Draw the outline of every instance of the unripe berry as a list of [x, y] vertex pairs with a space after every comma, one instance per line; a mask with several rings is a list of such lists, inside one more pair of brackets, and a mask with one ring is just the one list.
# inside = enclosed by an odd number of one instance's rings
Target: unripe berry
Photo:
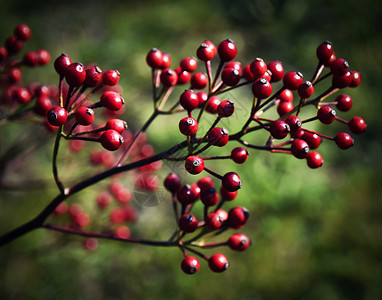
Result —
[[17, 25], [14, 29], [14, 33], [16, 37], [20, 40], [25, 41], [30, 39], [32, 34], [32, 32], [28, 25], [22, 23], [22, 24]]
[[316, 50], [317, 58], [323, 63], [329, 61], [333, 53], [333, 50], [332, 43], [328, 41], [325, 41], [318, 46]]
[[232, 191], [234, 192], [229, 191], [223, 186], [221, 186], [219, 191], [221, 196], [224, 201], [231, 201], [235, 199], [236, 199], [238, 192], [236, 191]]
[[271, 78], [270, 82], [277, 82], [281, 80], [283, 78], [284, 74], [284, 69], [282, 63], [279, 61], [271, 61], [273, 62], [269, 62], [267, 65], [268, 70], [271, 72]]
[[224, 68], [223, 72], [222, 70], [221, 76], [223, 83], [227, 85], [228, 86], [234, 86], [238, 84], [241, 78], [240, 73], [237, 69], [231, 68]]
[[347, 61], [342, 58], [338, 58], [331, 62], [330, 65], [330, 69], [332, 74], [335, 75], [339, 75], [339, 76], [343, 75], [347, 73], [349, 69], [349, 65]]

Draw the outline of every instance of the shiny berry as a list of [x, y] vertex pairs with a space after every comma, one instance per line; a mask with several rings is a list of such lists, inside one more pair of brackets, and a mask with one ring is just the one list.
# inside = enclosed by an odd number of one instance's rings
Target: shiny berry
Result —
[[146, 56], [146, 61], [148, 65], [152, 68], [159, 68], [162, 66], [163, 60], [163, 56], [162, 52], [158, 49], [156, 48], [152, 48], [148, 53]]
[[212, 178], [208, 176], [200, 178], [197, 182], [198, 187], [199, 186], [201, 190], [209, 189], [214, 187], [214, 182]]
[[53, 106], [52, 102], [50, 98], [46, 96], [39, 96], [36, 100], [34, 108], [34, 112], [39, 115], [42, 116], [46, 116], [49, 109]]
[[218, 52], [219, 56], [222, 61], [229, 61], [235, 58], [237, 54], [237, 49], [235, 43], [230, 39], [229, 39], [222, 41], [218, 46]]
[[217, 114], [218, 110], [217, 112], [218, 107], [221, 102], [220, 98], [219, 98], [216, 96], [211, 96], [206, 105], [206, 111], [212, 114]]
[[321, 123], [326, 124], [331, 124], [335, 119], [336, 115], [336, 111], [329, 106], [321, 106], [317, 113], [317, 116]]
[[94, 119], [95, 118], [93, 109], [84, 106], [80, 106], [75, 112], [75, 118], [78, 124], [83, 125], [89, 125], [93, 123]]
[[185, 90], [181, 95], [179, 99], [180, 104], [185, 110], [190, 111], [191, 111], [197, 107], [198, 107], [199, 103], [199, 98], [197, 94], [192, 90]]
[[197, 258], [192, 256], [188, 256], [184, 258], [181, 263], [181, 268], [184, 273], [189, 274], [194, 274], [199, 270], [200, 266], [200, 264]]
[[227, 85], [228, 86], [234, 86], [238, 84], [241, 78], [240, 72], [236, 69], [232, 68], [226, 68], [222, 71], [221, 76], [223, 83]]
[[221, 117], [230, 117], [234, 112], [234, 103], [230, 100], [225, 100], [221, 102], [220, 103], [217, 108], [218, 115]]
[[188, 136], [190, 136], [195, 135], [198, 129], [198, 124], [196, 120], [194, 118], [190, 117], [186, 117], [182, 119], [181, 119], [179, 123], [179, 129], [182, 134]]
[[248, 81], [253, 81], [255, 78], [250, 69], [250, 65], [246, 65], [243, 69], [243, 74], [244, 78]]
[[51, 59], [51, 55], [50, 54], [47, 50], [43, 49], [39, 49], [41, 50], [37, 50], [36, 53], [37, 57], [38, 65], [45, 65], [49, 63]]
[[185, 162], [185, 167], [187, 171], [191, 174], [195, 175], [198, 174], [203, 171], [204, 167], [204, 163], [203, 159], [199, 156], [195, 155], [194, 155], [187, 157], [187, 158]]
[[277, 114], [278, 112], [279, 116], [283, 116], [287, 114], [292, 111], [293, 111], [294, 108], [293, 103], [285, 101], [280, 101], [280, 102], [277, 107]]
[[245, 235], [241, 233], [234, 233], [228, 240], [228, 244], [229, 248], [235, 251], [243, 251], [247, 249], [251, 244], [251, 240]]
[[120, 119], [111, 119], [106, 123], [105, 128], [108, 129], [112, 129], [116, 131], [120, 134], [122, 134], [127, 128], [127, 123], [124, 121]]
[[190, 82], [191, 78], [191, 73], [187, 71], [183, 70], [179, 67], [175, 69], [176, 74], [177, 72], [178, 78], [177, 85], [182, 85], [187, 83]]
[[231, 68], [237, 70], [239, 73], [241, 77], [242, 74], [242, 67], [240, 62], [238, 61], [230, 61], [225, 64], [224, 69], [229, 68]]
[[337, 134], [334, 139], [334, 140], [336, 144], [339, 148], [344, 150], [349, 148], [354, 145], [354, 141], [352, 137], [348, 134], [344, 132]]
[[222, 179], [222, 186], [227, 190], [230, 192], [234, 192], [241, 188], [242, 187], [242, 183], [238, 174], [234, 172], [229, 172], [225, 174]]
[[66, 123], [67, 119], [67, 112], [63, 107], [59, 106], [54, 106], [50, 108], [47, 113], [47, 119], [49, 123], [50, 124], [54, 126], [60, 126]]
[[54, 67], [56, 71], [59, 75], [64, 76], [67, 68], [72, 62], [70, 58], [70, 57], [65, 54], [61, 54], [55, 61], [54, 63]]
[[261, 77], [267, 70], [267, 65], [262, 58], [256, 58], [250, 65], [250, 70], [254, 77], [257, 78]]
[[229, 137], [228, 130], [224, 128], [218, 127], [214, 127], [209, 131], [208, 136], [209, 143], [210, 143], [215, 146], [221, 147], [225, 146], [228, 142], [229, 141]]
[[196, 54], [199, 59], [203, 61], [208, 61], [210, 60], [216, 55], [217, 51], [216, 47], [213, 43], [209, 41], [204, 41], [198, 48]]
[[104, 84], [108, 86], [112, 86], [116, 85], [119, 81], [120, 77], [120, 74], [118, 70], [106, 70], [102, 75], [102, 79]]
[[[204, 105], [204, 104], [208, 99], [208, 93], [204, 91], [201, 91], [197, 93], [199, 101], [199, 103], [198, 107], [200, 107]], [[220, 101], [219, 102], [220, 104]]]
[[270, 82], [277, 82], [283, 79], [284, 73], [284, 69], [282, 63], [279, 61], [271, 61], [273, 62], [269, 62], [267, 65], [268, 70], [271, 72], [271, 78]]
[[294, 156], [299, 159], [302, 159], [306, 157], [310, 150], [307, 142], [301, 139], [295, 139], [292, 144], [291, 147], [291, 151]]
[[112, 151], [114, 151], [120, 148], [123, 143], [123, 138], [117, 131], [110, 129], [108, 129], [101, 135], [100, 140], [101, 145], [107, 150]]
[[353, 102], [352, 98], [348, 95], [344, 94], [341, 94], [337, 96], [335, 100], [337, 102], [336, 106], [338, 110], [345, 112], [350, 110], [352, 107]]
[[288, 124], [290, 128], [290, 132], [294, 132], [299, 131], [302, 125], [301, 119], [298, 116], [292, 115], [284, 119], [284, 122]]
[[358, 86], [360, 84], [361, 80], [361, 74], [357, 71], [351, 71], [352, 80], [349, 86], [349, 87], [354, 88]]
[[210, 188], [202, 190], [200, 196], [202, 203], [206, 206], [213, 206], [217, 204], [219, 200], [219, 195], [213, 187]]
[[164, 185], [167, 190], [174, 194], [181, 188], [181, 181], [177, 174], [173, 173], [171, 173], [165, 178], [164, 183]]
[[167, 87], [175, 86], [178, 80], [178, 76], [177, 73], [173, 70], [169, 68], [167, 68], [163, 70], [160, 76], [160, 80], [163, 85]]
[[23, 62], [23, 64], [29, 67], [37, 66], [38, 65], [38, 61], [37, 54], [35, 51], [29, 51], [24, 54], [22, 62]]
[[20, 103], [27, 103], [31, 101], [32, 97], [32, 96], [30, 92], [27, 88], [22, 87], [18, 87], [14, 89], [13, 94], [13, 98]]
[[14, 32], [15, 36], [20, 40], [25, 41], [30, 39], [32, 34], [32, 32], [28, 25], [24, 24], [20, 24], [15, 27]]
[[203, 89], [207, 86], [208, 82], [208, 78], [206, 74], [203, 72], [196, 72], [198, 73], [194, 73], [191, 78], [191, 88], [196, 89]]
[[236, 199], [238, 192], [236, 191], [232, 191], [234, 192], [229, 191], [225, 188], [222, 186], [221, 186], [219, 191], [221, 196], [224, 201], [231, 201], [235, 199]]
[[321, 62], [325, 62], [329, 61], [333, 53], [333, 50], [332, 43], [328, 41], [326, 41], [322, 43], [317, 47], [316, 52], [317, 57]]
[[193, 190], [192, 190], [190, 185], [185, 185], [183, 186], [177, 190], [176, 197], [177, 195], [177, 199], [181, 204], [186, 205], [190, 204], [194, 202], [198, 199]]
[[303, 83], [298, 87], [298, 93], [300, 97], [304, 99], [308, 98], [312, 96], [314, 92], [314, 88], [313, 84], [309, 81], [307, 81]]
[[291, 72], [288, 72], [284, 75], [283, 80], [284, 87], [291, 90], [296, 90], [303, 82], [303, 77], [302, 73], [293, 71], [289, 71]]
[[269, 128], [269, 130], [272, 136], [277, 139], [282, 139], [286, 137], [290, 131], [290, 126], [285, 122], [281, 120], [276, 120], [272, 122], [271, 121]]
[[181, 216], [179, 220], [179, 228], [183, 231], [189, 233], [194, 232], [198, 227], [198, 222], [195, 216], [191, 214], [185, 214]]
[[229, 268], [229, 264], [228, 260], [224, 255], [220, 253], [216, 253], [209, 258], [208, 262], [210, 269], [214, 272], [220, 273], [223, 272]]
[[292, 91], [288, 89], [285, 89], [279, 94], [278, 99], [280, 99], [282, 101], [289, 102], [293, 102], [293, 95]]
[[162, 53], [162, 63], [161, 68], [164, 69], [169, 68], [171, 67], [172, 59], [171, 61], [171, 56], [167, 53]]
[[86, 71], [86, 77], [85, 82], [88, 87], [94, 87], [101, 83], [102, 79], [102, 70], [97, 66], [92, 66], [94, 67], [87, 68]]
[[314, 151], [313, 152], [309, 152], [307, 156], [306, 157], [307, 164], [310, 168], [314, 169], [322, 166], [324, 161], [323, 161], [322, 157], [319, 152]]
[[332, 74], [341, 76], [347, 73], [349, 69], [349, 65], [347, 61], [342, 58], [338, 58], [336, 59], [330, 63], [330, 69]]
[[228, 213], [228, 221], [231, 228], [238, 229], [244, 226], [247, 221], [249, 217], [249, 213], [247, 209], [244, 207], [233, 207]]
[[121, 109], [124, 104], [124, 100], [121, 96], [121, 95], [116, 92], [112, 91], [107, 91], [103, 93], [100, 99], [100, 101], [104, 107], [105, 107], [109, 110], [113, 111], [117, 111]]
[[207, 217], [205, 221], [205, 223], [208, 229], [209, 229], [212, 231], [217, 229], [221, 227], [224, 221], [223, 221], [219, 215], [219, 214], [214, 213], [210, 213]]
[[351, 132], [356, 134], [360, 134], [366, 131], [367, 125], [365, 121], [361, 117], [355, 116], [349, 121], [348, 125]]
[[353, 79], [352, 75], [350, 71], [349, 71], [343, 75], [338, 75], [334, 74], [332, 77], [332, 86], [335, 88], [339, 88], [339, 89], [347, 87], [351, 84]]
[[320, 145], [322, 141], [321, 137], [315, 133], [307, 132], [309, 131], [304, 131], [304, 132], [301, 138], [307, 142], [309, 146], [310, 149], [317, 149]]
[[255, 97], [260, 99], [264, 99], [268, 98], [271, 94], [273, 89], [271, 84], [265, 79], [264, 78], [260, 78], [256, 80], [255, 80], [252, 85], [252, 92]]
[[84, 67], [83, 64], [77, 62], [71, 64], [66, 68], [65, 73], [65, 78], [70, 87], [76, 87], [81, 86], [84, 82], [86, 78], [86, 72]]
[[187, 58], [183, 58], [180, 62], [180, 66], [182, 69], [183, 70], [190, 72], [194, 72], [197, 68], [197, 60], [193, 57], [185, 57]]
[[21, 81], [22, 77], [22, 72], [20, 68], [13, 68], [8, 71], [8, 80], [11, 84], [16, 83], [20, 81]]
[[249, 154], [247, 150], [241, 147], [235, 147], [231, 152], [231, 158], [235, 163], [240, 164], [244, 163], [248, 158]]

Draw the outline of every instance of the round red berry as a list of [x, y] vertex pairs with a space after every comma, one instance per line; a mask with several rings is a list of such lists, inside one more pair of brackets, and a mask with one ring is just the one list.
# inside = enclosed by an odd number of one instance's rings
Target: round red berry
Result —
[[191, 174], [195, 175], [198, 174], [203, 171], [204, 167], [204, 163], [203, 159], [199, 156], [195, 155], [194, 155], [187, 157], [187, 158], [185, 162], [185, 167], [187, 171]]
[[47, 119], [49, 123], [50, 124], [54, 126], [60, 126], [66, 123], [67, 119], [67, 112], [63, 107], [59, 106], [54, 106], [50, 108], [47, 113]]
[[101, 83], [102, 79], [102, 70], [97, 66], [92, 66], [94, 67], [87, 68], [86, 71], [86, 77], [85, 81], [87, 86], [90, 87], [94, 87]]
[[190, 136], [195, 135], [198, 129], [198, 124], [196, 120], [194, 118], [190, 117], [186, 117], [182, 119], [181, 119], [179, 123], [179, 129], [182, 134], [188, 136]]
[[236, 191], [232, 191], [232, 192], [227, 190], [227, 189], [223, 187], [225, 186], [221, 186], [219, 191], [221, 196], [224, 201], [231, 201], [235, 199], [236, 199], [238, 192]]
[[229, 268], [229, 264], [228, 260], [224, 255], [220, 253], [216, 253], [209, 258], [208, 262], [210, 269], [214, 272], [220, 273], [223, 272]]
[[272, 61], [273, 62], [269, 62], [267, 65], [268, 70], [271, 72], [271, 82], [277, 82], [281, 80], [283, 78], [284, 74], [284, 69], [282, 63], [279, 61]]
[[200, 266], [200, 264], [197, 258], [192, 256], [188, 256], [184, 258], [181, 263], [181, 268], [184, 273], [189, 274], [194, 274], [199, 270]]
[[242, 183], [238, 174], [234, 172], [229, 172], [225, 174], [222, 179], [222, 186], [227, 190], [230, 192], [232, 192], [236, 191], [242, 187]]
[[208, 61], [212, 59], [216, 55], [217, 51], [216, 47], [213, 43], [209, 41], [204, 41], [198, 48], [196, 54], [199, 59], [203, 61]]
[[162, 53], [162, 63], [161, 68], [163, 69], [170, 68], [172, 62], [171, 57], [168, 53]]
[[234, 233], [228, 240], [228, 244], [229, 248], [235, 251], [243, 251], [247, 249], [251, 244], [251, 240], [245, 235], [241, 233]]
[[191, 78], [191, 88], [201, 90], [199, 89], [203, 89], [207, 86], [208, 82], [208, 78], [207, 75], [203, 72], [196, 72], [198, 73], [194, 73]]
[[235, 147], [231, 152], [231, 158], [235, 163], [240, 164], [244, 163], [248, 158], [249, 154], [247, 150], [241, 147]]
[[86, 78], [86, 72], [84, 67], [83, 64], [77, 62], [71, 64], [66, 68], [65, 73], [65, 78], [70, 87], [76, 87], [81, 86], [84, 82]]
[[189, 233], [194, 232], [198, 227], [198, 222], [195, 216], [191, 214], [185, 214], [181, 216], [179, 220], [179, 228], [183, 231]]
[[291, 115], [284, 119], [284, 122], [288, 124], [290, 129], [290, 132], [296, 132], [300, 130], [302, 125], [301, 119], [297, 116], [293, 115]]
[[199, 103], [199, 98], [197, 94], [192, 90], [185, 90], [181, 95], [179, 99], [179, 101], [181, 105], [185, 110], [190, 111], [191, 111], [197, 107], [198, 107]]
[[249, 217], [249, 213], [247, 209], [244, 207], [233, 207], [228, 213], [228, 221], [231, 228], [238, 229], [244, 226], [247, 221]]
[[349, 69], [349, 65], [347, 61], [342, 58], [338, 58], [336, 59], [330, 63], [330, 69], [332, 74], [341, 76], [347, 73]]
[[105, 128], [108, 129], [112, 129], [116, 131], [121, 134], [126, 130], [128, 126], [126, 122], [120, 119], [111, 119], [106, 123]]
[[52, 102], [50, 98], [46, 96], [39, 96], [36, 100], [34, 108], [34, 112], [39, 115], [42, 116], [46, 116], [49, 109], [53, 106]]
[[287, 102], [293, 102], [293, 95], [292, 91], [288, 89], [284, 89], [279, 95], [278, 98], [279, 99], [282, 101]]
[[119, 81], [120, 77], [120, 74], [118, 70], [106, 70], [102, 75], [102, 79], [104, 84], [108, 86], [112, 86], [116, 85]]
[[250, 70], [254, 77], [257, 78], [261, 77], [267, 70], [268, 69], [267, 65], [262, 58], [256, 58], [250, 65]]
[[354, 88], [358, 86], [360, 84], [361, 80], [361, 74], [357, 71], [351, 71], [352, 80], [349, 86], [349, 87]]
[[289, 71], [291, 72], [288, 72], [284, 75], [283, 80], [284, 87], [291, 90], [296, 90], [303, 82], [303, 77], [302, 73], [294, 71]]
[[333, 53], [333, 50], [332, 43], [328, 41], [326, 41], [322, 43], [317, 47], [316, 52], [317, 57], [322, 63], [327, 62], [329, 61]]
[[188, 83], [191, 79], [191, 73], [187, 71], [183, 70], [179, 67], [175, 69], [176, 73], [177, 73], [178, 77], [177, 85], [182, 85]]
[[25, 53], [22, 60], [23, 64], [29, 67], [33, 67], [38, 65], [38, 61], [37, 54], [35, 51], [29, 51]]
[[314, 88], [313, 84], [309, 81], [307, 81], [303, 83], [298, 87], [298, 93], [300, 97], [304, 99], [308, 98], [312, 96], [314, 92]]
[[[202, 107], [204, 104], [208, 99], [208, 93], [204, 91], [201, 91], [197, 93], [199, 101], [198, 107]], [[219, 102], [220, 104], [220, 101]]]
[[229, 141], [229, 137], [228, 130], [224, 128], [219, 127], [215, 127], [211, 129], [208, 134], [209, 143], [210, 143], [215, 146], [221, 147], [225, 146], [228, 142]]
[[353, 79], [352, 75], [350, 71], [349, 71], [343, 75], [338, 75], [334, 74], [332, 77], [332, 85], [334, 88], [338, 88], [341, 89], [347, 87], [351, 84]]
[[220, 228], [222, 225], [224, 221], [221, 218], [219, 214], [214, 213], [210, 213], [207, 217], [205, 221], [205, 223], [208, 229], [209, 229], [212, 231]]
[[283, 116], [287, 114], [292, 111], [293, 111], [294, 108], [293, 103], [285, 101], [280, 101], [280, 102], [277, 107], [277, 114], [278, 112], [279, 116]]
[[243, 74], [244, 78], [248, 81], [252, 81], [256, 78], [255, 77], [252, 73], [250, 69], [250, 65], [246, 65], [243, 69]]
[[167, 87], [175, 86], [178, 80], [178, 74], [173, 70], [169, 68], [167, 68], [163, 70], [160, 76], [160, 80], [163, 85]]
[[230, 117], [234, 112], [234, 103], [230, 100], [225, 100], [221, 102], [220, 103], [217, 108], [218, 115], [221, 117]]
[[270, 125], [269, 130], [272, 136], [277, 139], [282, 139], [286, 137], [290, 131], [290, 126], [285, 122], [281, 120], [276, 120], [270, 123]]
[[15, 36], [20, 40], [25, 41], [30, 39], [32, 34], [32, 32], [28, 25], [26, 24], [20, 24], [15, 27], [14, 32]]
[[213, 206], [217, 204], [219, 200], [219, 195], [213, 187], [210, 188], [202, 190], [200, 196], [202, 203], [206, 206]]
[[110, 129], [108, 129], [101, 135], [100, 140], [101, 145], [107, 150], [112, 151], [114, 151], [120, 148], [123, 143], [123, 138], [117, 131]]
[[240, 72], [236, 69], [232, 68], [224, 68], [224, 70], [222, 72], [221, 76], [223, 83], [227, 85], [228, 86], [234, 86], [238, 84], [241, 78]]
[[329, 106], [321, 106], [317, 113], [317, 116], [321, 123], [326, 124], [331, 124], [335, 119], [336, 115], [336, 111]]
[[273, 89], [271, 84], [265, 79], [264, 78], [260, 78], [256, 80], [255, 80], [252, 85], [252, 92], [255, 97], [260, 99], [264, 99], [268, 98], [271, 94]]
[[100, 99], [100, 101], [104, 107], [105, 107], [109, 110], [113, 111], [117, 111], [121, 109], [124, 104], [124, 100], [121, 96], [121, 95], [116, 92], [112, 91], [107, 91], [103, 93]]
[[164, 185], [167, 190], [174, 194], [175, 193], [181, 188], [181, 181], [177, 174], [173, 173], [171, 173], [165, 178], [164, 183]]
[[83, 125], [89, 125], [93, 123], [95, 117], [94, 115], [94, 111], [90, 108], [84, 106], [80, 106], [75, 112], [75, 118], [78, 124]]
[[307, 142], [301, 139], [295, 139], [292, 144], [291, 147], [291, 151], [294, 156], [299, 159], [302, 159], [306, 157], [310, 150]]
[[317, 168], [322, 166], [324, 161], [323, 161], [322, 157], [319, 152], [314, 151], [313, 152], [309, 152], [307, 156], [306, 155], [306, 160], [309, 167], [313, 169]]
[[66, 71], [67, 67], [72, 64], [70, 57], [65, 54], [62, 54], [55, 60], [54, 65], [56, 71], [59, 75], [64, 76]]
[[218, 110], [217, 112], [218, 107], [221, 102], [220, 98], [219, 98], [216, 96], [211, 96], [208, 100], [207, 104], [206, 105], [206, 111], [209, 113], [213, 114], [217, 114]]
[[163, 56], [162, 52], [158, 49], [156, 48], [152, 48], [148, 53], [146, 56], [146, 61], [149, 66], [153, 68], [159, 68], [162, 66], [163, 60]]
[[218, 52], [219, 56], [222, 61], [229, 61], [235, 58], [237, 54], [237, 49], [235, 44], [233, 40], [229, 39], [222, 41], [218, 46]]
[[317, 149], [320, 145], [322, 141], [321, 137], [318, 134], [309, 132], [305, 130], [301, 138], [307, 142], [309, 146], [310, 149]]
[[351, 132], [356, 134], [360, 134], [366, 131], [367, 125], [365, 121], [361, 117], [355, 116], [349, 121], [348, 125]]
[[341, 94], [337, 96], [335, 100], [337, 102], [336, 107], [341, 111], [345, 111], [343, 112], [349, 111], [352, 107], [353, 102], [352, 98], [348, 95], [344, 94]]
[[41, 49], [36, 51], [37, 59], [39, 65], [45, 65], [49, 63], [51, 59], [51, 55], [50, 54], [48, 51], [44, 49]]
[[182, 187], [178, 189], [176, 194], [178, 202], [182, 203], [180, 204], [186, 205], [190, 204], [194, 202], [198, 199], [190, 185], [183, 185]]
[[183, 58], [180, 62], [180, 66], [182, 69], [183, 70], [190, 72], [194, 72], [197, 68], [197, 60], [193, 57], [185, 57], [187, 58]]
[[354, 145], [354, 141], [352, 137], [348, 134], [344, 132], [337, 134], [334, 139], [334, 140], [336, 144], [339, 148], [344, 150], [349, 148]]

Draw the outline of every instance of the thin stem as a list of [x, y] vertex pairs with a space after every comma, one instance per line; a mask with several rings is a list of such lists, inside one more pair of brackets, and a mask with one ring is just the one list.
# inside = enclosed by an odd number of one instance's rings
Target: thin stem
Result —
[[61, 136], [63, 132], [63, 126], [60, 126], [60, 127], [57, 133], [54, 145], [52, 160], [52, 170], [54, 179], [57, 186], [61, 194], [64, 194], [65, 187], [59, 178], [57, 164], [57, 159], [59, 147]]

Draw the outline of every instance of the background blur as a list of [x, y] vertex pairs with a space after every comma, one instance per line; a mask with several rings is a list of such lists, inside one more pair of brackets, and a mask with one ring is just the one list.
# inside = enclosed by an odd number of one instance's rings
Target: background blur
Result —
[[[154, 46], [171, 54], [175, 67], [182, 57], [195, 55], [196, 47], [207, 38], [218, 44], [222, 39], [233, 38], [239, 49], [238, 59], [245, 64], [260, 56], [266, 61], [279, 59], [287, 70], [301, 70], [309, 79], [316, 66], [315, 48], [324, 40], [332, 41], [337, 56], [348, 60], [352, 69], [362, 72], [362, 84], [357, 89], [345, 90], [354, 99], [354, 108], [342, 117], [349, 119], [355, 115], [363, 116], [369, 125], [365, 135], [355, 137], [357, 143], [350, 150], [342, 151], [327, 141], [320, 149], [326, 164], [318, 170], [309, 170], [304, 162], [285, 156], [253, 151], [245, 166], [234, 166], [243, 179], [244, 187], [235, 205], [245, 205], [252, 214], [243, 232], [252, 238], [253, 246], [243, 253], [234, 253], [228, 249], [222, 249], [232, 263], [230, 269], [222, 274], [212, 273], [204, 261], [198, 274], [187, 276], [180, 269], [181, 253], [176, 249], [164, 249], [102, 241], [96, 252], [83, 250], [82, 239], [38, 230], [0, 249], [0, 299], [7, 299], [201, 299], [382, 299], [382, 254], [381, 127], [380, 113], [382, 109], [380, 77], [382, 65], [381, 5], [377, 0], [317, 1], [289, 0], [179, 1], [66, 1], [53, 5], [51, 1], [0, 1], [0, 37], [3, 41], [20, 21], [29, 24], [33, 31], [33, 39], [26, 44], [26, 50], [45, 48], [51, 52], [53, 59], [64, 51], [75, 61], [86, 63], [97, 62], [102, 69], [117, 68], [121, 73], [121, 82], [126, 100], [126, 117], [131, 129], [138, 128], [150, 113], [150, 70], [145, 64], [145, 54]], [[5, 176], [8, 187], [0, 189], [0, 232], [6, 232], [38, 213], [56, 193], [50, 174], [51, 139], [44, 138], [36, 152], [24, 154], [9, 166]], [[155, 206], [142, 208], [142, 218], [131, 230], [138, 235], [158, 239], [169, 237], [172, 223], [167, 224], [167, 198]], [[167, 143], [179, 138], [177, 131], [168, 131], [168, 123], [158, 121], [148, 132], [149, 139], [159, 151], [164, 148]], [[55, 84], [58, 80], [51, 65], [26, 74], [23, 80], [35, 80]], [[8, 141], [21, 137], [23, 128], [19, 124], [0, 129], [3, 154]], [[94, 201], [95, 190], [82, 193], [72, 201]], [[27, 135], [37, 139], [45, 133], [32, 128]], [[322, 132], [336, 133], [341, 126], [336, 128], [322, 126]], [[171, 166], [164, 165], [162, 180]], [[228, 168], [217, 164], [216, 171]], [[64, 157], [70, 160], [69, 152]]]

